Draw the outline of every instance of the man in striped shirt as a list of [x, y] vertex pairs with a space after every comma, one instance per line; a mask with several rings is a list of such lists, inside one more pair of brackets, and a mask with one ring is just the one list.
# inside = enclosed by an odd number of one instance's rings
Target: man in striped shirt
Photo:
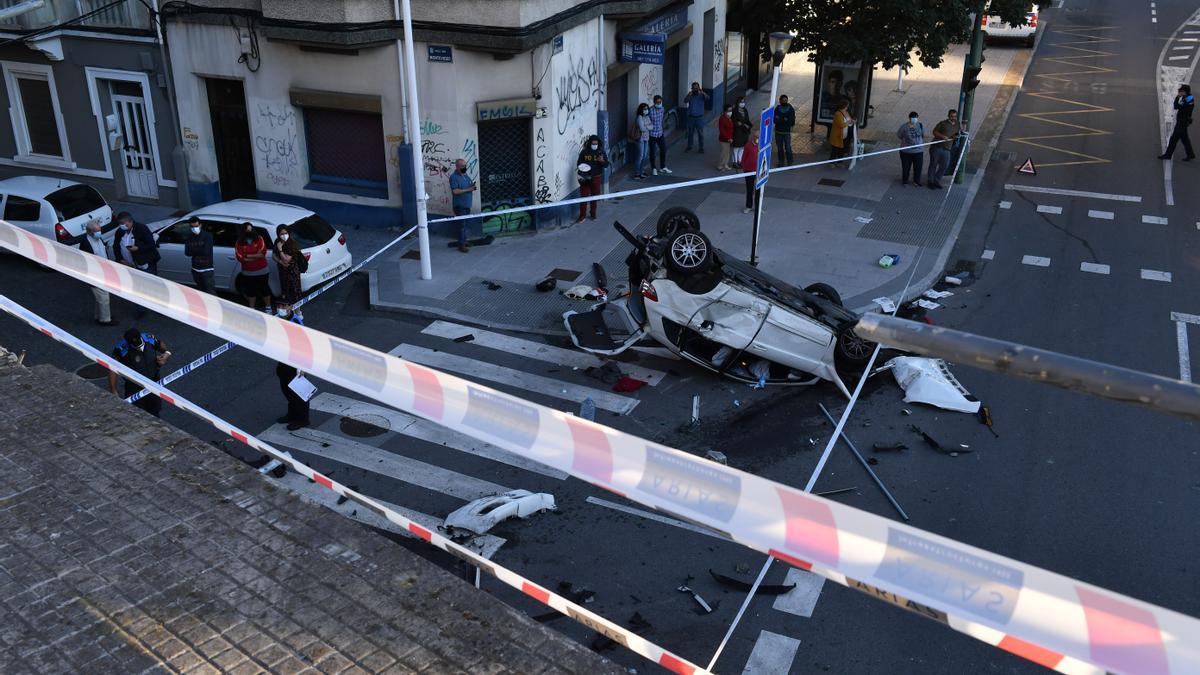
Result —
[[663, 104], [663, 99], [661, 95], [655, 95], [649, 113], [651, 127], [649, 135], [649, 151], [651, 170], [652, 175], [658, 175], [659, 171], [655, 162], [655, 148], [657, 145], [659, 161], [662, 173], [671, 175], [672, 171], [666, 166], [666, 149], [664, 129], [665, 111]]

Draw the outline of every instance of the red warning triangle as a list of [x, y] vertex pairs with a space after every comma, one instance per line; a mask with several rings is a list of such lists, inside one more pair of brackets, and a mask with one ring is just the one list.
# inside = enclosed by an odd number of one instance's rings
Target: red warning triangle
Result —
[[1023, 164], [1018, 168], [1017, 172], [1024, 174], [1036, 175], [1037, 172], [1031, 158], [1027, 158]]

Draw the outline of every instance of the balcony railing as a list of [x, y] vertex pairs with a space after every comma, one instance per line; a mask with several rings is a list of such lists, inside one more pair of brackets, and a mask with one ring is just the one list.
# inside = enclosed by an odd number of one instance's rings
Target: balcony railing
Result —
[[[137, 0], [50, 0], [46, 0], [42, 7], [0, 22], [0, 30], [31, 31], [64, 24], [64, 28], [86, 29], [90, 28], [151, 29], [149, 10]], [[0, 0], [0, 11], [23, 4], [28, 0]]]

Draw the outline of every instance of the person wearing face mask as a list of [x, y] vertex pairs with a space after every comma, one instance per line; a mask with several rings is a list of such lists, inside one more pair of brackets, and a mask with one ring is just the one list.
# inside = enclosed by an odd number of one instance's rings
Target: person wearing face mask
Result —
[[790, 166], [794, 160], [792, 145], [792, 130], [795, 125], [795, 108], [791, 106], [787, 95], [779, 95], [778, 103], [773, 112], [774, 133], [777, 156], [777, 166]]
[[667, 167], [666, 160], [665, 127], [665, 116], [666, 112], [663, 103], [663, 97], [656, 94], [653, 98], [653, 104], [650, 108], [649, 115], [651, 126], [649, 136], [649, 147], [651, 174], [657, 176], [660, 169], [656, 167], [654, 154], [657, 147], [659, 162], [662, 173], [669, 174], [673, 172]]
[[921, 178], [923, 166], [923, 157], [924, 129], [916, 111], [909, 113], [908, 122], [902, 124], [897, 132], [897, 136], [901, 141], [902, 146], [899, 153], [902, 171], [902, 185], [906, 185], [912, 172], [912, 183], [917, 186], [921, 185]]
[[[600, 139], [598, 135], [593, 135], [588, 138], [579, 154], [577, 161], [580, 190], [580, 197], [598, 196], [603, 194], [602, 178], [605, 170], [609, 164], [608, 160], [600, 145]], [[593, 221], [597, 219], [597, 208], [599, 200], [588, 202], [582, 202], [579, 206], [579, 216], [576, 223], [583, 223], [590, 204], [590, 217]]]
[[749, 139], [753, 126], [748, 113], [744, 95], [736, 99], [732, 117], [733, 127], [732, 144], [732, 165], [735, 170], [741, 170], [742, 160], [745, 145]]
[[[471, 213], [473, 202], [473, 194], [477, 189], [477, 184], [468, 176], [466, 160], [460, 158], [455, 161], [455, 170], [449, 178], [454, 216], [466, 215]], [[469, 251], [469, 245], [467, 240], [468, 230], [473, 219], [465, 218], [458, 221], [459, 227], [458, 247], [459, 251], [465, 253]]]
[[[110, 246], [104, 241], [100, 221], [92, 219], [86, 224], [86, 235], [79, 245], [80, 251], [112, 260], [113, 254]], [[91, 287], [95, 302], [94, 318], [97, 323], [103, 326], [112, 326], [118, 323], [111, 318], [110, 297], [108, 292], [97, 286]]]
[[[157, 264], [161, 257], [153, 235], [145, 224], [136, 222], [130, 213], [122, 211], [116, 216], [120, 229], [119, 233], [120, 237], [119, 244], [121, 255], [120, 262], [150, 274], [158, 275]], [[146, 312], [145, 308], [140, 305], [135, 308], [134, 317], [140, 319], [145, 316]]]
[[262, 237], [255, 230], [251, 223], [246, 222], [241, 225], [241, 234], [235, 246], [235, 256], [241, 267], [237, 285], [245, 298], [248, 306], [257, 310], [260, 299], [263, 311], [270, 311], [271, 295], [269, 284], [269, 269], [267, 260], [268, 246]]
[[632, 179], [641, 181], [645, 176], [644, 169], [648, 155], [649, 137], [651, 126], [648, 103], [641, 103], [637, 109], [634, 124], [632, 128], [631, 138], [636, 144], [637, 153]]
[[[287, 413], [276, 420], [281, 424], [286, 424], [287, 431], [294, 431], [310, 425], [310, 405], [309, 400], [305, 399], [296, 393], [289, 385], [301, 374], [299, 370], [288, 364], [277, 361], [276, 372], [282, 393], [287, 401]], [[303, 315], [293, 310], [291, 303], [284, 301], [278, 305], [275, 312], [277, 317], [304, 326]]]
[[731, 147], [734, 129], [732, 118], [733, 108], [732, 104], [725, 104], [723, 110], [722, 114], [718, 121], [718, 140], [720, 148], [718, 161], [716, 167], [718, 171], [727, 171], [731, 169]]
[[751, 213], [756, 209], [761, 198], [761, 191], [756, 186], [756, 176], [758, 157], [758, 129], [751, 131], [750, 136], [745, 144], [741, 159], [741, 164], [740, 168], [742, 172], [751, 172], [751, 175], [744, 176], [745, 184], [745, 206], [743, 213]]
[[213, 238], [211, 233], [203, 230], [200, 219], [193, 215], [188, 221], [189, 233], [184, 243], [184, 254], [190, 258], [192, 278], [198, 289], [206, 293], [215, 294], [213, 251]]
[[291, 305], [300, 299], [302, 291], [301, 276], [306, 266], [301, 248], [292, 236], [286, 225], [279, 225], [276, 230], [277, 236], [274, 246], [273, 254], [278, 270], [282, 302]]
[[692, 82], [690, 91], [684, 98], [684, 102], [687, 107], [687, 144], [684, 152], [690, 152], [693, 148], [693, 134], [698, 138], [698, 152], [704, 153], [704, 120], [705, 106], [710, 96], [701, 88], [699, 82]]
[[[124, 339], [117, 343], [112, 353], [113, 358], [148, 379], [156, 381], [160, 378], [160, 369], [167, 361], [171, 355], [164, 342], [152, 334], [140, 331], [136, 326], [125, 331]], [[161, 401], [155, 394], [141, 397], [134, 405], [157, 417], [161, 410]], [[124, 383], [123, 399], [132, 396], [143, 389], [141, 385], [126, 379]], [[112, 394], [118, 395], [117, 385], [118, 377], [115, 371], [110, 370], [108, 374], [108, 385]]]

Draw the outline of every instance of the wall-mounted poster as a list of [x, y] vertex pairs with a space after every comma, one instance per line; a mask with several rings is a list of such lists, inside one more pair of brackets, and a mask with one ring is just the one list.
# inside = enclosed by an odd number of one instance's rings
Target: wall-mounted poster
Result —
[[857, 110], [858, 100], [866, 88], [865, 84], [858, 81], [861, 62], [850, 63], [833, 61], [825, 61], [819, 70], [820, 86], [818, 94], [816, 122], [821, 123], [832, 124], [833, 116], [841, 101], [848, 101], [852, 113]]

